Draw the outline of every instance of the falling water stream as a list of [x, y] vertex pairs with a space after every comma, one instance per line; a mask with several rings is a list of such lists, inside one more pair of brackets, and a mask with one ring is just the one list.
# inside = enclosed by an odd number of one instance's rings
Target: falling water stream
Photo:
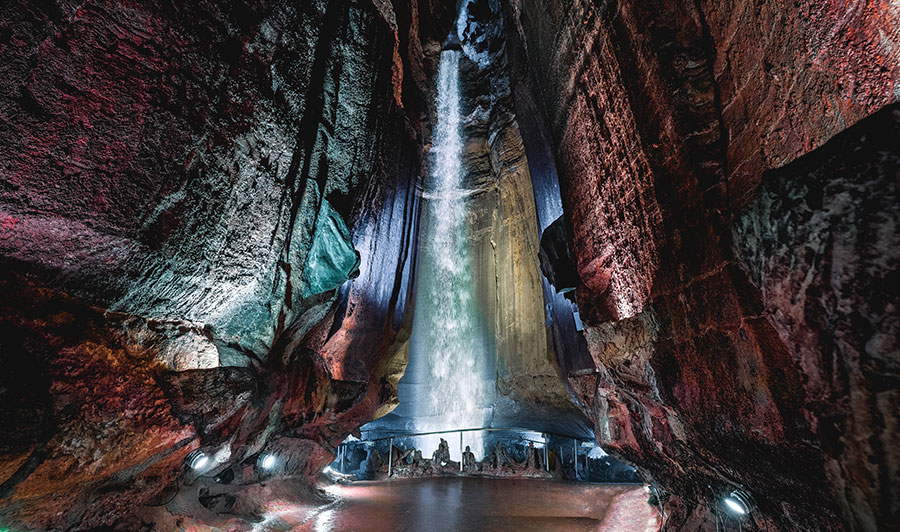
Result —
[[[442, 51], [439, 71], [437, 105], [438, 116], [433, 138], [429, 170], [426, 176], [414, 320], [410, 348], [410, 361], [399, 391], [400, 406], [397, 413], [412, 420], [412, 429], [417, 432], [484, 427], [489, 417], [495, 386], [495, 369], [491, 334], [480, 308], [476, 292], [476, 282], [470, 251], [471, 242], [468, 221], [469, 196], [463, 187], [462, 141], [460, 122], [459, 51]], [[466, 443], [478, 457], [482, 454], [479, 432], [465, 434]], [[436, 448], [439, 437], [419, 442], [419, 449]], [[451, 443], [452, 454], [458, 456], [458, 446], [451, 436], [444, 435]]]

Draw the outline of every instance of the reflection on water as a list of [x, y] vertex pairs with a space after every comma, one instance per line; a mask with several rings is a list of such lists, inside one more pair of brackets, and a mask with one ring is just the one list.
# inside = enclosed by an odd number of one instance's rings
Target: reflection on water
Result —
[[[555, 482], [542, 480], [524, 480], [473, 478], [427, 478], [376, 482], [357, 482], [346, 485], [331, 485], [324, 489], [337, 500], [324, 504], [281, 499], [267, 502], [262, 513], [253, 521], [223, 514], [217, 520], [208, 515], [185, 516], [176, 532], [515, 532], [657, 532], [659, 528], [658, 514], [648, 503], [648, 487], [636, 484], [598, 484]], [[285, 496], [291, 493], [284, 484], [275, 490]]]
[[648, 488], [638, 485], [580, 484], [532, 480], [508, 480], [461, 478], [432, 478], [381, 482], [361, 482], [339, 487], [336, 491], [344, 500], [328, 516], [332, 531], [385, 532], [423, 531], [544, 532], [656, 532], [659, 528], [657, 512], [647, 504]]

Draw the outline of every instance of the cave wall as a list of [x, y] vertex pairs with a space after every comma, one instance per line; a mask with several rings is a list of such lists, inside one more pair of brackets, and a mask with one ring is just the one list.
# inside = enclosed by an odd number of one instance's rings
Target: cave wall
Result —
[[[890, 410], [897, 385], [892, 368], [897, 359], [894, 293], [873, 297], [860, 318], [847, 308], [850, 300], [863, 302], [869, 277], [887, 284], [895, 274], [891, 253], [897, 210], [831, 193], [841, 207], [814, 207], [819, 226], [803, 218], [774, 235], [765, 224], [802, 214], [809, 206], [772, 200], [779, 190], [755, 189], [774, 170], [815, 149], [822, 167], [794, 166], [771, 178], [801, 189], [818, 178], [852, 190], [891, 197], [897, 174], [890, 160], [866, 166], [852, 155], [858, 149], [884, 161], [868, 139], [881, 134], [896, 147], [896, 134], [890, 127], [860, 126], [848, 141], [825, 144], [830, 137], [899, 97], [898, 8], [884, 3], [802, 3], [791, 9], [775, 2], [549, 2], [510, 0], [504, 3], [511, 53], [530, 67], [516, 81], [523, 105], [540, 102], [559, 173], [560, 186], [581, 285], [576, 291], [589, 350], [598, 369], [569, 373], [569, 385], [580, 394], [603, 447], [637, 465], [647, 477], [663, 488], [669, 530], [714, 529], [718, 497], [737, 486], [751, 492], [758, 506], [751, 519], [757, 527], [796, 530], [889, 529], [899, 510], [886, 494], [896, 490], [895, 425], [878, 413]], [[810, 279], [832, 278], [830, 252], [811, 233], [839, 234], [844, 246], [855, 246], [844, 234], [852, 220], [882, 228], [853, 249], [868, 251], [845, 267], [843, 290], [805, 295]], [[781, 210], [760, 213], [761, 194]], [[831, 172], [827, 164], [839, 164], [845, 172]]]
[[503, 19], [499, 2], [481, 1], [466, 2], [458, 31], [464, 55], [460, 66], [464, 146], [463, 164], [465, 173], [464, 188], [472, 194], [469, 203], [476, 289], [493, 333], [496, 362], [498, 400], [494, 415], [494, 424], [582, 435], [588, 434], [586, 421], [572, 402], [572, 397], [562, 382], [552, 339], [553, 329], [547, 326], [547, 295], [538, 260], [541, 229], [530, 164], [519, 127], [519, 118], [512, 93]]
[[[68, 290], [119, 311], [148, 316], [178, 316], [213, 326], [223, 342], [261, 353], [270, 348], [277, 332], [274, 321], [291, 322], [302, 283], [302, 268], [314, 229], [319, 197], [336, 195], [345, 217], [364, 178], [375, 173], [377, 111], [391, 108], [383, 93], [389, 89], [397, 107], [402, 107], [396, 36], [394, 14], [351, 4], [308, 3], [298, 7], [260, 2], [202, 6], [183, 14], [170, 5], [138, 4], [125, 7], [106, 3], [29, 5], [13, 2], [5, 6], [4, 86], [3, 181], [4, 228], [3, 256], [54, 278]], [[286, 270], [279, 262], [301, 266]]]
[[715, 81], [721, 124], [728, 136], [725, 164], [733, 206], [737, 208], [745, 203], [760, 181], [763, 171], [780, 167], [821, 146], [832, 136], [879, 109], [886, 103], [900, 99], [900, 69], [897, 47], [900, 42], [900, 6], [892, 2], [798, 2], [792, 10], [779, 3], [726, 2], [702, 1], [696, 13], [700, 23], [707, 28], [706, 43], [712, 50], [710, 67]]
[[[344, 1], [299, 3], [256, 1], [179, 5], [151, 0], [135, 2], [7, 2], [0, 6], [0, 145], [0, 260], [2, 264], [2, 413], [5, 437], [0, 448], [0, 523], [33, 530], [83, 529], [114, 524], [125, 530], [138, 529], [136, 509], [180, 483], [197, 483], [184, 471], [184, 458], [197, 448], [221, 458], [212, 474], [253, 457], [267, 446], [305, 449], [295, 475], [314, 476], [330, 460], [334, 445], [353, 429], [392, 404], [405, 359], [403, 349], [418, 208], [415, 192], [427, 130], [427, 79], [434, 64], [427, 51], [447, 31], [453, 12], [441, 3]], [[346, 223], [361, 260], [359, 276], [339, 289], [309, 296], [304, 270], [325, 198]]]
[[[392, 409], [406, 358], [418, 207], [416, 191], [432, 112], [430, 79], [457, 6], [445, 1], [353, 0], [292, 3], [255, 0], [182, 6], [155, 0], [124, 3], [14, 0], [0, 5], [0, 348], [3, 440], [0, 444], [0, 518], [34, 530], [83, 529], [111, 524], [137, 530], [133, 510], [185, 477], [182, 463], [192, 450], [229, 450], [222, 469], [267, 448], [302, 449], [295, 473], [310, 477], [330, 459], [333, 445], [359, 424]], [[896, 182], [897, 108], [850, 127], [900, 96], [900, 8], [889, 2], [675, 2], [478, 1], [488, 19], [502, 13], [505, 26], [479, 51], [510, 72], [469, 66], [471, 177], [483, 190], [478, 199], [479, 266], [494, 274], [493, 289], [482, 292], [496, 319], [501, 389], [511, 398], [559, 405], [574, 390], [604, 447], [638, 465], [644, 475], [663, 488], [669, 529], [714, 529], [713, 509], [721, 493], [738, 485], [756, 497], [755, 525], [789, 530], [888, 529], [897, 518], [897, 403]], [[361, 259], [359, 278], [334, 290], [304, 298], [305, 266], [324, 198], [346, 222]], [[576, 332], [572, 305], [538, 276], [536, 235], [564, 210], [581, 283], [575, 297], [586, 331]], [[567, 377], [568, 390], [551, 379], [557, 370]]]
[[897, 411], [900, 406], [900, 380], [898, 352], [900, 285], [900, 237], [897, 232], [900, 159], [896, 142], [900, 135], [900, 106], [893, 104], [833, 137], [824, 147], [766, 175], [756, 195], [732, 225], [737, 259], [759, 290], [765, 310], [803, 373], [803, 388], [806, 395], [802, 413], [818, 436], [824, 456], [825, 472], [843, 514], [860, 529], [888, 528], [897, 514], [896, 497], [899, 491]]
[[[504, 40], [502, 61], [515, 67], [507, 71], [516, 120], [528, 166], [534, 195], [538, 225], [543, 243], [547, 237], [544, 231], [555, 222], [562, 222], [562, 227], [567, 229], [556, 234], [558, 238], [555, 242], [567, 249], [565, 261], [571, 270], [571, 247], [567, 240], [568, 228], [564, 213], [558, 172], [551, 138], [535, 70], [536, 64], [529, 60], [525, 43], [512, 32], [512, 37]], [[571, 389], [566, 378], [572, 372], [593, 371], [595, 365], [588, 351], [584, 336], [580, 332], [581, 324], [578, 309], [571, 297], [552, 284], [546, 275], [542, 275], [542, 287], [544, 295], [547, 331], [551, 339], [553, 360], [567, 388]], [[499, 10], [501, 16], [505, 17], [504, 24], [513, 24], [517, 31], [521, 31], [519, 19], [501, 5]], [[578, 396], [572, 396], [575, 402], [579, 401]]]

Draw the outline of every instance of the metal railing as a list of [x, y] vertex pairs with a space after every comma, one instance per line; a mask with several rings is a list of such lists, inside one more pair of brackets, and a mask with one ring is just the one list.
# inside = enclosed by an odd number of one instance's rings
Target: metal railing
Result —
[[[482, 427], [477, 428], [458, 429], [398, 434], [368, 439], [358, 440], [364, 442], [370, 442], [389, 441], [388, 458], [388, 477], [392, 476], [392, 455], [394, 438], [410, 438], [446, 434], [459, 433], [460, 441], [460, 469], [461, 473], [464, 467], [464, 455], [463, 432], [516, 432], [520, 433], [539, 432], [545, 436], [543, 441], [533, 440], [525, 437], [523, 440], [543, 444], [545, 469], [549, 472], [549, 451], [548, 436], [553, 436], [561, 438], [572, 439], [573, 443], [573, 459], [576, 479], [578, 475], [578, 438], [549, 431], [544, 431], [515, 427]], [[347, 441], [342, 443], [338, 447], [348, 445]], [[343, 470], [343, 462], [341, 466]]]
[[[365, 441], [383, 441], [392, 438], [414, 437], [463, 432], [487, 431], [504, 432], [538, 432], [563, 438], [580, 439], [569, 435], [564, 435], [548, 431], [529, 429], [517, 427], [483, 427], [479, 428], [455, 429], [417, 433], [397, 434], [364, 440]], [[535, 442], [539, 444], [544, 442]]]

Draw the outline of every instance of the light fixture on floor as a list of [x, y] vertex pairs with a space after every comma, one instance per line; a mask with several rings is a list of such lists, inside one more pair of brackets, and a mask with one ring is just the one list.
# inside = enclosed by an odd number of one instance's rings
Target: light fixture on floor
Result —
[[752, 504], [750, 496], [745, 492], [738, 490], [734, 490], [722, 499], [722, 501], [724, 506], [731, 515], [736, 517], [741, 518], [749, 514]]
[[188, 455], [186, 461], [189, 467], [195, 471], [201, 472], [207, 469], [210, 464], [210, 459], [205, 453], [199, 450], [195, 450]]
[[276, 468], [277, 464], [277, 460], [276, 456], [272, 453], [262, 453], [259, 457], [257, 461], [257, 465], [260, 469], [265, 471], [270, 472]]

